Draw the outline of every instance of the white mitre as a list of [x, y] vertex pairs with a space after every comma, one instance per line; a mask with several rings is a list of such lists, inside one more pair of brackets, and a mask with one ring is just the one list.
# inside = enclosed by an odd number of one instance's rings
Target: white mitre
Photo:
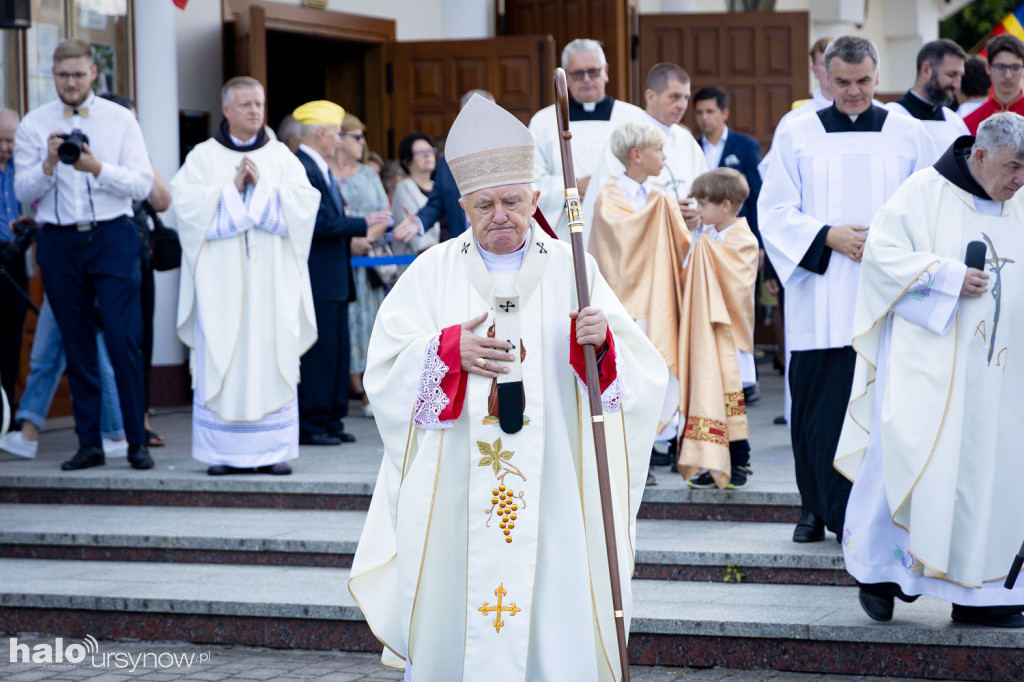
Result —
[[534, 140], [527, 127], [508, 111], [479, 95], [474, 95], [462, 109], [451, 127], [445, 146], [445, 155], [461, 195], [465, 196], [478, 190], [499, 186], [534, 182]]

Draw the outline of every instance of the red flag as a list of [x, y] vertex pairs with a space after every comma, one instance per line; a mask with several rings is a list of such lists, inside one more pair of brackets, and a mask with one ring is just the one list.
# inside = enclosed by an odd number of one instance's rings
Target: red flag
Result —
[[172, 1], [179, 9], [184, 10], [188, 1], [189, 0], [172, 0]]

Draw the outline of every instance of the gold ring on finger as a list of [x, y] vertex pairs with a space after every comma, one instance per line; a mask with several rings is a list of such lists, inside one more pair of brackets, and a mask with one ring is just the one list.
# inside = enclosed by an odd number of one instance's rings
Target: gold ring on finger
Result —
[[475, 365], [482, 369], [486, 367], [486, 361], [485, 359], [481, 357], [482, 358], [477, 358], [474, 362]]

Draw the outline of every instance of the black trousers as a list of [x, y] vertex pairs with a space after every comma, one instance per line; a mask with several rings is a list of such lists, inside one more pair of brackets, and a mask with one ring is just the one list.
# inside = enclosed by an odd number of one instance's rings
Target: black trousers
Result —
[[[24, 323], [28, 306], [23, 294], [15, 289], [8, 278], [0, 275], [0, 379], [13, 415], [15, 406], [15, 388], [20, 368], [20, 358]], [[27, 283], [24, 254], [20, 254], [4, 265], [6, 271], [21, 290], [25, 291]]]
[[132, 445], [145, 443], [142, 362], [142, 330], [140, 290], [139, 238], [131, 219], [123, 217], [101, 225], [88, 232], [67, 232], [48, 225], [39, 231], [37, 256], [48, 298], [63, 338], [77, 434], [82, 447], [101, 446], [100, 428], [101, 384], [99, 379], [94, 301], [98, 308], [115, 377], [127, 440]]
[[791, 434], [795, 461], [796, 479], [803, 507], [812, 511], [822, 518], [830, 531], [842, 535], [846, 508], [852, 484], [834, 469], [833, 462], [850, 396], [856, 357], [853, 347], [792, 351], [788, 370], [791, 399]]
[[350, 337], [348, 319], [348, 301], [313, 300], [318, 330], [318, 341], [301, 357], [300, 370], [301, 381], [298, 388], [300, 436], [343, 431], [342, 419], [347, 416], [348, 408], [350, 353]]

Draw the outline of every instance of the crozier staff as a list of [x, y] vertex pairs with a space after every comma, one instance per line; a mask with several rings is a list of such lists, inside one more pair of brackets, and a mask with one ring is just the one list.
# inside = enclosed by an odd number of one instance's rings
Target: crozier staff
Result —
[[[571, 252], [567, 244], [548, 238], [531, 218], [538, 199], [533, 183], [533, 141], [527, 129], [508, 112], [478, 96], [470, 101], [453, 124], [446, 151], [472, 230], [423, 253], [400, 279], [379, 312], [371, 340], [365, 383], [385, 446], [385, 455], [348, 586], [385, 648], [384, 662], [405, 667], [411, 680], [486, 679], [499, 669], [502, 679], [618, 679], [619, 664], [589, 418], [581, 424], [583, 344], [597, 345], [608, 443], [620, 575], [631, 575], [635, 519], [643, 489], [654, 429], [667, 380], [665, 363], [609, 289], [591, 258], [586, 259], [592, 306], [577, 312]], [[622, 593], [627, 626], [632, 604], [627, 580]]]

